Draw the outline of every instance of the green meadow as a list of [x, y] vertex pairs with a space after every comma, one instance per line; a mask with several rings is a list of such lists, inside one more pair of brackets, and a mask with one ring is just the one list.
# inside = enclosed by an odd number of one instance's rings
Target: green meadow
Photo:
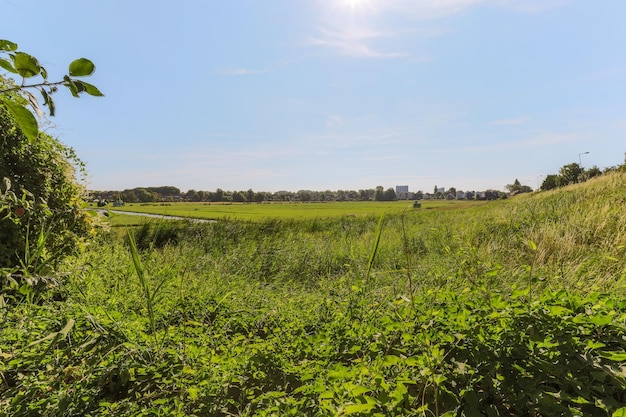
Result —
[[611, 173], [568, 187], [491, 202], [426, 202], [417, 210], [410, 203], [214, 204], [128, 205], [122, 210], [215, 219], [213, 223], [132, 218], [111, 213], [111, 224], [125, 233], [102, 232], [81, 254], [66, 261], [59, 277], [41, 277], [29, 287], [15, 288], [0, 308], [0, 416], [601, 416], [626, 416], [626, 173]]
[[[111, 210], [203, 219], [217, 219], [258, 220], [279, 218], [291, 219], [337, 218], [343, 216], [360, 216], [402, 213], [406, 209], [413, 208], [413, 201], [393, 201], [389, 202], [337, 202], [315, 203], [186, 203], [135, 203], [116, 208], [106, 207]], [[433, 200], [422, 202], [421, 210], [442, 209], [454, 209], [465, 208], [486, 203], [479, 201]]]

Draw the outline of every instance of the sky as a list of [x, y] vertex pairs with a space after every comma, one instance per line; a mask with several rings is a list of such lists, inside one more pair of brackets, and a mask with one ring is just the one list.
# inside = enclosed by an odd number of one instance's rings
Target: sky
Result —
[[96, 73], [87, 79], [106, 95], [102, 98], [86, 96], [76, 99], [63, 89], [55, 95], [57, 114], [45, 128], [75, 150], [88, 167], [88, 189], [119, 190], [138, 187], [170, 185], [186, 190], [353, 190], [409, 184], [410, 190], [430, 192], [435, 186], [463, 190], [504, 189], [516, 179], [534, 189], [562, 166], [574, 162], [602, 168], [623, 163], [626, 150], [626, 0], [329, 0], [109, 0], [105, 1], [43, 0], [0, 0], [0, 38], [17, 42], [21, 50], [36, 56], [48, 71], [50, 80], [61, 79], [71, 60], [84, 56], [96, 63]]

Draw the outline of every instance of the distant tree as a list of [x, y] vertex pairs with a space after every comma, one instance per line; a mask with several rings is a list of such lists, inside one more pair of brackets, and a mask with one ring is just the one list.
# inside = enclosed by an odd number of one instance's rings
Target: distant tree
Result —
[[181, 190], [176, 187], [170, 186], [162, 186], [158, 187], [146, 187], [144, 188], [150, 192], [156, 193], [160, 196], [163, 197], [172, 196], [176, 196], [180, 195], [180, 191]]
[[363, 189], [358, 191], [358, 199], [361, 201], [370, 201], [374, 199], [375, 194], [375, 190], [371, 189], [367, 189], [363, 190]]
[[224, 192], [221, 188], [217, 188], [214, 194], [212, 192], [211, 201], [216, 202], [222, 202], [224, 199]]
[[236, 191], [232, 193], [232, 201], [235, 202], [242, 202], [246, 201], [246, 198], [242, 192]]
[[414, 195], [414, 199], [417, 200], [422, 200], [423, 198], [423, 192], [421, 191], [417, 191]]
[[566, 185], [573, 184], [577, 183], [583, 179], [583, 170], [578, 163], [571, 163], [564, 166], [560, 168], [559, 173], [562, 181], [562, 185]]
[[135, 203], [139, 202], [139, 199], [137, 195], [134, 190], [126, 190], [119, 194], [119, 195], [117, 199], [120, 199], [126, 202], [131, 203]]
[[522, 185], [517, 178], [514, 182], [515, 183], [506, 185], [505, 188], [513, 195], [523, 193], [528, 193], [533, 191], [532, 188], [526, 185]]
[[185, 194], [185, 198], [188, 202], [189, 201], [195, 202], [200, 201], [198, 195], [197, 191], [190, 189]]
[[517, 178], [516, 178], [513, 184], [508, 184], [504, 187], [511, 193], [515, 193], [519, 192], [520, 188], [521, 188], [521, 184]]
[[296, 195], [299, 200], [304, 202], [308, 202], [312, 200], [312, 192], [308, 190], [300, 190], [298, 191], [297, 191]]
[[546, 191], [557, 188], [561, 185], [561, 177], [557, 175], [553, 174], [548, 174], [542, 183], [542, 184], [540, 188], [541, 190]]
[[602, 170], [596, 166], [594, 164], [594, 166], [587, 170], [586, 169], [584, 175], [586, 179], [589, 179], [598, 176], [602, 174]]
[[376, 201], [384, 201], [384, 188], [381, 186], [377, 186], [375, 190], [374, 199]]
[[257, 192], [255, 195], [255, 201], [258, 203], [262, 203], [266, 198], [266, 193], [264, 192]]
[[519, 192], [522, 193], [529, 193], [533, 192], [533, 190], [530, 186], [526, 185], [522, 185]]
[[250, 189], [246, 191], [246, 196], [245, 194], [246, 199], [248, 202], [252, 202], [255, 201], [255, 194], [253, 190], [251, 189]]
[[393, 188], [389, 188], [383, 192], [383, 200], [386, 201], [396, 201], [397, 199], [397, 195], [394, 189]]
[[500, 196], [499, 192], [496, 190], [490, 190], [492, 189], [485, 191], [485, 199], [488, 200], [495, 200], [499, 198]]
[[152, 202], [156, 201], [156, 197], [155, 194], [143, 188], [139, 188], [135, 190], [135, 194], [136, 194], [139, 201], [143, 203]]

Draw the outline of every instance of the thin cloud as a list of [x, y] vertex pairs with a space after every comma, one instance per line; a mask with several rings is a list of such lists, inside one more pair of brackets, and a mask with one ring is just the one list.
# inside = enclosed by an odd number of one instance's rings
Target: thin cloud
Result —
[[[372, 46], [372, 42], [384, 38], [400, 38], [408, 36], [412, 33], [425, 37], [437, 37], [449, 32], [449, 30], [439, 28], [435, 29], [421, 28], [408, 30], [382, 31], [378, 29], [389, 15], [397, 16], [416, 21], [424, 22], [437, 20], [468, 11], [472, 8], [490, 4], [525, 13], [537, 13], [556, 8], [571, 2], [571, 0], [371, 0], [366, 3], [369, 7], [362, 10], [360, 14], [348, 13], [342, 13], [338, 8], [336, 0], [323, 0], [322, 3], [326, 9], [326, 13], [318, 30], [318, 34], [308, 39], [311, 45], [333, 49], [346, 56], [358, 58], [405, 58], [410, 57], [410, 53], [394, 51], [390, 52], [384, 48]], [[420, 59], [416, 62], [430, 61], [428, 59]]]
[[328, 115], [325, 122], [326, 127], [331, 128], [336, 128], [341, 126], [345, 124], [346, 122], [344, 118], [338, 115]]
[[497, 120], [489, 122], [489, 124], [494, 125], [509, 126], [513, 126], [520, 125], [524, 124], [530, 120], [528, 117], [520, 117], [516, 118], [506, 119]]
[[375, 58], [396, 58], [407, 57], [408, 54], [400, 52], [387, 52], [381, 51], [368, 45], [367, 41], [387, 37], [393, 36], [392, 34], [379, 31], [368, 30], [356, 27], [347, 29], [335, 30], [328, 28], [323, 28], [319, 29], [319, 36], [311, 38], [309, 41], [310, 45], [327, 47], [337, 50], [342, 54], [352, 57]]
[[571, 3], [571, 0], [502, 0], [501, 3], [503, 6], [515, 11], [519, 12], [528, 13], [540, 13], [551, 10], [555, 8], [563, 6]]
[[507, 8], [514, 11], [525, 13], [538, 13], [550, 10], [571, 3], [572, 0], [386, 0], [377, 2], [377, 12], [381, 14], [399, 14], [417, 20], [434, 20], [465, 12], [474, 7], [490, 4]]
[[559, 144], [572, 143], [576, 143], [590, 139], [590, 136], [586, 134], [572, 134], [550, 133], [546, 133], [519, 140], [472, 146], [461, 147], [455, 146], [452, 148], [443, 148], [433, 149], [434, 152], [442, 152], [446, 153], [453, 152], [474, 152], [497, 151], [504, 151], [515, 150], [533, 147], [539, 147]]

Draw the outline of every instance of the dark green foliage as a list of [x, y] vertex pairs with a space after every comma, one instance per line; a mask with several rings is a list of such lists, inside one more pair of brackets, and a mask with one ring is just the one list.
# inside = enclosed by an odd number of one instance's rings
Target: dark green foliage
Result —
[[151, 222], [145, 223], [134, 232], [134, 238], [138, 249], [143, 250], [157, 248], [162, 248], [167, 245], [175, 245], [179, 242], [179, 237], [185, 229], [185, 222], [168, 222], [163, 221], [159, 222]]
[[[63, 256], [76, 250], [78, 242], [90, 233], [91, 227], [88, 216], [81, 208], [83, 188], [76, 182], [75, 169], [82, 169], [82, 164], [72, 150], [47, 134], [40, 133], [37, 141], [31, 142], [27, 141], [6, 111], [0, 105], [0, 178], [9, 178], [12, 192], [17, 196], [28, 196], [20, 206], [7, 204], [7, 209], [13, 215], [0, 220], [0, 268], [10, 268], [18, 266], [32, 267], [31, 261], [50, 261], [50, 267]], [[32, 255], [37, 253], [41, 256], [39, 260], [33, 259]]]
[[172, 413], [177, 407], [181, 415], [334, 415], [359, 410], [368, 415], [395, 416], [418, 415], [427, 410], [435, 415], [553, 416], [568, 415], [611, 415], [626, 402], [626, 381], [621, 367], [626, 359], [625, 327], [626, 305], [620, 298], [595, 293], [583, 298], [563, 291], [543, 293], [532, 301], [525, 289], [505, 297], [478, 298], [454, 292], [422, 293], [414, 305], [403, 299], [372, 299], [354, 291], [337, 304], [301, 305], [297, 312], [272, 313], [270, 305], [253, 314], [222, 299], [203, 299], [192, 294], [161, 312], [159, 330], [164, 340], [155, 345], [141, 320], [119, 322], [95, 310], [87, 317], [62, 305], [36, 308], [39, 315], [55, 315], [57, 319], [16, 327], [23, 311], [14, 310], [3, 317], [0, 348], [5, 352], [1, 362], [0, 411], [13, 416], [31, 415], [47, 409], [49, 415], [135, 415], [140, 412]]
[[542, 183], [541, 188], [541, 190], [547, 191], [558, 187], [561, 185], [561, 180], [559, 176], [557, 175], [551, 174], [547, 176], [546, 177]]

